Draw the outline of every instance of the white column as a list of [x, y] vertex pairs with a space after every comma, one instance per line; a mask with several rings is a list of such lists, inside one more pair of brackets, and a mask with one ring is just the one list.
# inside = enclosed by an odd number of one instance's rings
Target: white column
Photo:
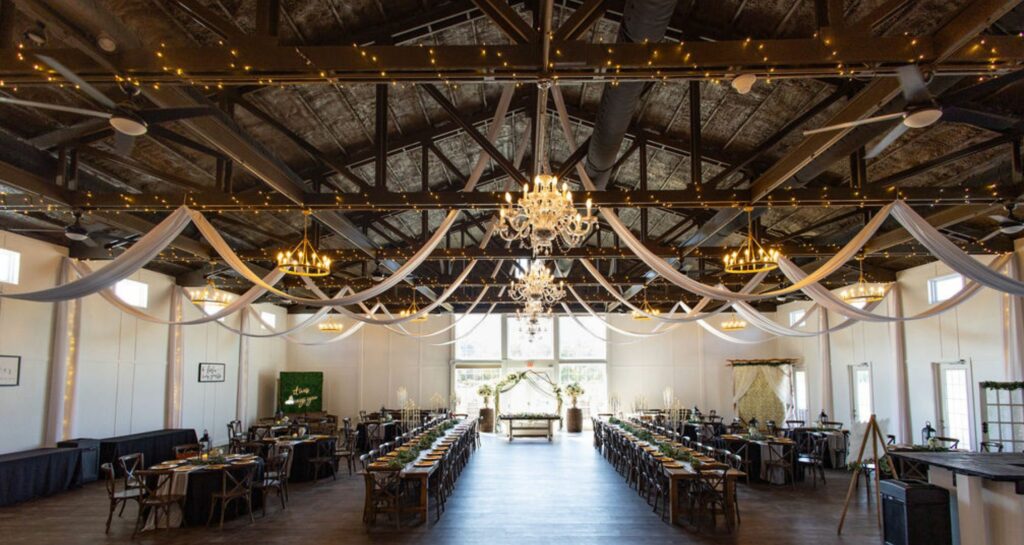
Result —
[[[1019, 381], [1024, 380], [1024, 298], [1018, 297], [1008, 294], [1003, 294], [1004, 308], [1004, 329], [1006, 333], [1004, 339], [1004, 373], [1006, 381]], [[1021, 281], [1021, 272], [1020, 255], [1014, 255], [1007, 265], [1008, 276], [1016, 280]]]
[[[57, 442], [74, 437], [75, 429], [74, 401], [77, 377], [78, 355], [78, 339], [80, 331], [81, 313], [80, 299], [73, 299], [54, 303], [55, 314], [51, 353], [52, 357], [49, 379], [45, 442], [47, 446], [55, 446]], [[72, 280], [73, 273], [69, 257], [63, 257], [61, 263], [58, 278], [58, 285], [64, 284]]]
[[[830, 337], [829, 333], [825, 332], [818, 336], [819, 352], [819, 360], [821, 364], [821, 409], [832, 419], [836, 418], [833, 405], [833, 395], [832, 370], [830, 350]], [[827, 331], [829, 325], [828, 314], [825, 308], [818, 308], [819, 324], [819, 330], [823, 331]]]
[[[236, 411], [236, 419], [242, 421], [244, 427], [247, 422], [246, 416], [247, 412], [249, 365], [249, 337], [243, 335], [239, 335], [238, 371], [237, 376]], [[240, 331], [246, 332], [249, 321], [249, 311], [243, 310], [240, 314]]]
[[[904, 324], [902, 321], [889, 322], [892, 354], [894, 364], [897, 395], [897, 429], [900, 441], [907, 443], [913, 443], [911, 427], [908, 377], [906, 355], [906, 340]], [[888, 295], [888, 309], [890, 317], [897, 318], [903, 318], [902, 293], [898, 282], [893, 284]]]
[[[165, 417], [164, 422], [165, 428], [181, 428], [184, 372], [183, 349], [183, 326], [173, 324], [168, 326], [167, 366], [166, 373]], [[180, 287], [173, 286], [171, 296], [169, 319], [173, 322], [180, 322], [183, 318], [183, 294]]]

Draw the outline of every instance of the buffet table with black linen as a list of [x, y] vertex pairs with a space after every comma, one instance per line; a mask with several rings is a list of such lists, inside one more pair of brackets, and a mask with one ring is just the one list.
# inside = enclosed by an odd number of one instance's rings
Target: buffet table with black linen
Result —
[[142, 453], [147, 466], [174, 459], [174, 447], [179, 445], [194, 444], [198, 442], [197, 436], [194, 429], [166, 429], [108, 438], [100, 440], [100, 463], [111, 463], [120, 476], [121, 470], [117, 463], [118, 457], [133, 453]]
[[[184, 494], [185, 500], [179, 521], [177, 516], [172, 516], [172, 527], [182, 523], [186, 526], [205, 526], [211, 515], [212, 494], [222, 491], [224, 472], [229, 471], [237, 478], [241, 478], [250, 465], [255, 464], [254, 473], [254, 483], [262, 480], [265, 463], [261, 458], [241, 455], [231, 455], [226, 463], [202, 465], [194, 459], [171, 461], [150, 468], [176, 473], [170, 483], [171, 490], [160, 490], [165, 494], [169, 493]], [[230, 503], [225, 514], [226, 520], [247, 514], [247, 507], [244, 501], [235, 501]], [[262, 500], [262, 491], [255, 487], [252, 493], [252, 503], [254, 510], [260, 507]], [[213, 510], [213, 518], [215, 522], [219, 519], [222, 506], [218, 503]], [[151, 521], [158, 526], [163, 527], [164, 521]], [[152, 487], [156, 482], [150, 482]]]
[[76, 448], [42, 448], [0, 455], [0, 507], [53, 494], [80, 486], [82, 482], [81, 450]]
[[383, 433], [377, 437], [380, 442], [389, 442], [397, 438], [399, 434], [398, 421], [369, 421], [358, 423], [356, 427], [356, 450], [359, 452], [368, 452], [371, 448], [378, 445], [371, 445], [371, 432], [377, 431], [379, 433], [381, 427]]

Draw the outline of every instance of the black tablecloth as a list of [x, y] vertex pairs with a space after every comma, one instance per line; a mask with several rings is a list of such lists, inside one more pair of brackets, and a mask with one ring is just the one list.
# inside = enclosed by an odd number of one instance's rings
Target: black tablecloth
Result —
[[[329, 449], [332, 454], [335, 449], [336, 441], [333, 437], [329, 439], [321, 439], [315, 442], [304, 442], [298, 443], [293, 446], [293, 458], [291, 464], [291, 470], [288, 481], [291, 482], [302, 482], [314, 480], [314, 469], [309, 459], [317, 457], [317, 445], [321, 442], [326, 442], [330, 443]], [[327, 475], [322, 467], [321, 469], [321, 478]]]
[[[182, 519], [185, 526], [204, 526], [209, 519], [211, 506], [213, 503], [212, 494], [223, 490], [223, 471], [231, 471], [236, 477], [240, 477], [245, 469], [239, 468], [232, 468], [223, 470], [209, 470], [205, 469], [189, 472]], [[239, 499], [231, 502], [225, 516], [225, 521], [247, 513], [245, 501]], [[257, 466], [253, 482], [258, 483], [262, 479], [264, 468], [264, 463], [262, 459], [256, 458]], [[252, 498], [252, 503], [254, 510], [259, 510], [262, 500], [262, 491], [254, 488]], [[219, 520], [221, 506], [219, 502], [213, 513], [214, 522]], [[150, 486], [155, 486], [155, 477], [153, 477]], [[229, 481], [228, 485], [229, 491], [232, 485]]]
[[0, 455], [0, 506], [8, 505], [52, 494], [80, 486], [82, 482], [81, 450], [76, 448], [41, 448], [32, 450]]
[[[705, 424], [691, 423], [687, 422], [683, 426], [682, 432], [684, 436], [688, 437], [692, 440], [701, 440], [701, 430]], [[725, 432], [725, 425], [722, 423], [711, 423], [714, 435], [719, 436]]]
[[[370, 451], [368, 428], [366, 422], [357, 424], [356, 431], [356, 448], [358, 452], [366, 452]], [[397, 422], [392, 421], [378, 424], [370, 422], [369, 425], [379, 425], [384, 427], [382, 442], [389, 442], [398, 437], [398, 427]]]
[[195, 430], [191, 429], [167, 429], [103, 439], [100, 442], [100, 463], [111, 463], [114, 467], [116, 472], [120, 475], [120, 469], [117, 463], [117, 457], [138, 452], [143, 453], [145, 466], [151, 466], [164, 461], [174, 459], [174, 447], [179, 445], [194, 444], [198, 442]]

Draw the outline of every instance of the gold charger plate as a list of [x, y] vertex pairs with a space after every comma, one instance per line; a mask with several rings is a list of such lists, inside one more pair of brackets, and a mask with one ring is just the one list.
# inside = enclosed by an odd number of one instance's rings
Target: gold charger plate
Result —
[[666, 462], [665, 464], [664, 462], [664, 467], [668, 468], [677, 469], [681, 469], [685, 467], [681, 464], [677, 462]]
[[434, 462], [416, 462], [415, 461], [414, 466], [420, 468], [426, 468], [431, 467], [436, 463]]

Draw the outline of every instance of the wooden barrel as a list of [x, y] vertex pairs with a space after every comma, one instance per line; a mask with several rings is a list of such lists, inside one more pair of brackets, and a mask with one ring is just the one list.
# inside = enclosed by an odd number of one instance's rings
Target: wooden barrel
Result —
[[480, 415], [480, 431], [483, 432], [490, 433], [494, 431], [494, 408], [481, 408], [479, 413]]
[[578, 408], [569, 408], [567, 411], [567, 422], [566, 427], [568, 432], [573, 433], [578, 433], [582, 432], [582, 426], [583, 422], [582, 413], [582, 409]]

